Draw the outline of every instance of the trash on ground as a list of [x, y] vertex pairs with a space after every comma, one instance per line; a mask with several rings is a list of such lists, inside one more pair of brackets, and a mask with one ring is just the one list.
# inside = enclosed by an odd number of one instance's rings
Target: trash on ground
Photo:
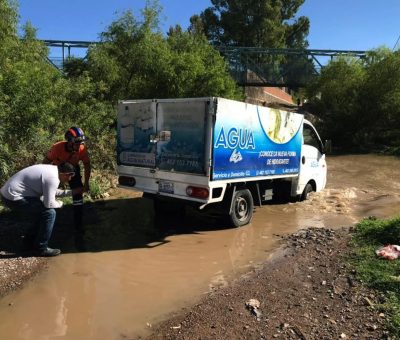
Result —
[[245, 304], [248, 310], [249, 309], [257, 318], [258, 320], [261, 316], [263, 314], [259, 311], [260, 303], [257, 299], [249, 299]]
[[381, 247], [377, 250], [376, 251], [377, 256], [379, 256], [389, 260], [393, 260], [397, 259], [400, 255], [400, 246], [398, 245], [388, 245]]

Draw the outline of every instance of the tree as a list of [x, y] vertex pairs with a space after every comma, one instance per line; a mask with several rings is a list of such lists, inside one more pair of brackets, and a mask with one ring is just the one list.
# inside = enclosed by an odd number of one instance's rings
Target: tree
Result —
[[87, 59], [83, 61], [72, 59], [68, 61], [65, 74], [56, 69], [48, 60], [48, 50], [43, 42], [36, 40], [36, 29], [29, 23], [24, 25], [22, 38], [17, 36], [17, 7], [13, 0], [0, 0], [0, 184], [11, 174], [22, 167], [39, 162], [50, 145], [63, 137], [66, 128], [76, 125], [82, 127], [91, 140], [95, 141], [96, 147], [91, 149], [93, 164], [97, 169], [110, 168], [114, 165], [115, 135], [115, 105], [118, 99], [218, 95], [230, 97], [240, 96], [235, 84], [228, 74], [225, 62], [201, 35], [191, 34], [178, 29], [172, 29], [169, 38], [163, 37], [158, 28], [158, 18], [160, 11], [157, 1], [149, 1], [141, 19], [136, 19], [131, 12], [127, 12], [120, 18], [111, 24], [107, 30], [101, 34], [101, 43], [90, 48]]
[[[89, 136], [108, 136], [103, 145], [110, 145], [109, 139], [110, 125], [114, 116], [114, 111], [103, 100], [102, 95], [104, 88], [103, 83], [94, 83], [86, 74], [76, 78], [68, 79], [48, 61], [48, 50], [44, 43], [36, 39], [36, 30], [29, 22], [24, 25], [21, 38], [17, 34], [17, 8], [13, 1], [0, 0], [0, 14], [2, 19], [0, 23], [0, 161], [0, 183], [18, 169], [41, 161], [48, 147], [59, 138], [62, 138], [66, 128], [72, 125], [78, 125], [84, 127]], [[100, 154], [101, 146], [93, 151], [94, 155]], [[107, 149], [104, 154], [113, 155], [113, 150]], [[96, 157], [101, 160], [106, 157]]]
[[365, 66], [366, 74], [365, 80], [361, 89], [361, 108], [363, 113], [360, 118], [360, 122], [365, 130], [365, 138], [370, 143], [378, 144], [388, 146], [398, 146], [400, 142], [400, 52], [393, 52], [387, 49], [377, 49], [369, 53]]
[[359, 122], [360, 116], [360, 93], [365, 75], [365, 70], [360, 60], [339, 58], [330, 62], [327, 66], [322, 69], [321, 74], [307, 89], [307, 95], [310, 101], [308, 107], [310, 111], [322, 119], [323, 123], [321, 131], [324, 137], [332, 140], [334, 146], [346, 149], [357, 146], [361, 129]]
[[[304, 48], [308, 46], [306, 39], [309, 29], [309, 20], [305, 17], [295, 18], [295, 15], [299, 8], [304, 2], [304, 0], [284, 0], [280, 1], [268, 0], [210, 0], [213, 6], [208, 8], [198, 16], [196, 15], [191, 18], [191, 28], [196, 29], [203, 29], [207, 37], [213, 44], [221, 45], [252, 47], [277, 48]], [[200, 18], [202, 25], [198, 24]]]
[[397, 149], [400, 142], [400, 56], [399, 52], [393, 52], [387, 49], [377, 49], [369, 52], [365, 60], [348, 59], [340, 58], [333, 61], [323, 68], [320, 77], [307, 88], [307, 94], [310, 100], [309, 109], [323, 119], [323, 132], [326, 137], [333, 140], [335, 145], [345, 150], [353, 149], [362, 150], [380, 150], [387, 147]]
[[13, 164], [10, 162], [11, 156], [11, 151], [7, 143], [8, 141], [8, 135], [7, 128], [4, 123], [10, 115], [10, 109], [6, 104], [7, 96], [4, 92], [4, 80], [5, 74], [11, 66], [11, 59], [18, 43], [16, 32], [17, 16], [16, 4], [5, 0], [0, 0], [0, 81], [0, 160], [0, 178], [4, 178], [11, 170]]
[[241, 99], [242, 95], [229, 74], [225, 60], [219, 54], [207, 41], [204, 35], [195, 33], [183, 32], [177, 32], [169, 37], [167, 41], [171, 54], [170, 66], [173, 71], [169, 78], [165, 80], [165, 87], [164, 92], [166, 97], [172, 96], [185, 97], [217, 96], [235, 99]]
[[17, 30], [18, 15], [17, 10], [17, 5], [16, 1], [0, 0], [0, 59], [0, 66], [4, 67], [4, 63], [6, 59], [11, 57], [13, 51], [16, 47], [18, 43]]
[[47, 59], [47, 47], [36, 39], [36, 30], [28, 23], [24, 25], [21, 40], [17, 34], [17, 9], [15, 2], [0, 0], [0, 12], [2, 19], [0, 23], [0, 119], [0, 177], [3, 178], [20, 167], [36, 162], [37, 157], [42, 157], [41, 151], [51, 135], [50, 128], [56, 121], [57, 105], [62, 101], [59, 95], [63, 93], [54, 90], [62, 79], [60, 73], [51, 66]]
[[[309, 29], [309, 19], [303, 16], [296, 18], [295, 16], [299, 8], [305, 0], [284, 0], [280, 1], [270, 0], [211, 0], [213, 6], [206, 9], [199, 15], [191, 16], [189, 30], [196, 32], [203, 32], [212, 44], [232, 47], [287, 48], [303, 49], [308, 47], [307, 37]], [[251, 75], [255, 75], [272, 83], [279, 83], [288, 82], [300, 85], [303, 79], [309, 79], [313, 72], [311, 61], [294, 56], [285, 56], [281, 54], [273, 54], [253, 53], [243, 58], [236, 59], [237, 69], [242, 70], [241, 78], [246, 79]]]
[[92, 78], [96, 81], [102, 81], [108, 86], [109, 90], [107, 100], [114, 102], [123, 98], [150, 98], [158, 95], [155, 90], [159, 84], [162, 70], [161, 65], [165, 65], [169, 57], [169, 53], [167, 44], [160, 32], [152, 30], [154, 17], [152, 13], [148, 10], [143, 12], [144, 19], [142, 23], [136, 20], [131, 11], [127, 11], [118, 19], [111, 24], [105, 32], [101, 33], [101, 43], [89, 50], [88, 57], [89, 72]]
[[169, 30], [169, 35], [166, 39], [160, 32], [157, 26], [158, 20], [158, 7], [146, 7], [142, 14], [142, 20], [136, 19], [130, 11], [126, 12], [109, 26], [107, 30], [101, 34], [101, 43], [89, 50], [88, 57], [88, 68], [90, 76], [96, 81], [102, 81], [109, 89], [106, 99], [112, 102], [125, 98], [157, 98], [211, 96], [217, 95], [233, 98], [239, 98], [240, 94], [228, 72], [225, 62], [218, 52], [213, 49], [202, 34], [192, 34], [184, 31], [178, 26]]

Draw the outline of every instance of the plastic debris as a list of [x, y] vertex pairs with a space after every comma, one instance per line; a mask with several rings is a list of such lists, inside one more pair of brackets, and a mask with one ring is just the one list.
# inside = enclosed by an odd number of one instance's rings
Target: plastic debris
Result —
[[247, 309], [249, 309], [257, 318], [257, 320], [259, 320], [262, 314], [259, 310], [260, 304], [260, 302], [256, 299], [251, 299], [247, 301], [245, 305], [246, 305]]
[[377, 250], [376, 251], [377, 256], [379, 256], [389, 260], [393, 260], [397, 259], [400, 255], [400, 246], [398, 245], [388, 245], [381, 247]]

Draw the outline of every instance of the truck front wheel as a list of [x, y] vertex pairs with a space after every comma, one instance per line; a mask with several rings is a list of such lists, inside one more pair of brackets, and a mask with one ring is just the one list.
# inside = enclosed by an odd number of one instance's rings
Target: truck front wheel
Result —
[[313, 193], [313, 188], [311, 184], [310, 183], [306, 183], [308, 184], [306, 185], [300, 198], [301, 201], [307, 200], [308, 196], [312, 191]]
[[243, 189], [235, 192], [232, 199], [231, 210], [229, 214], [229, 219], [233, 226], [237, 227], [242, 226], [247, 224], [251, 221], [253, 214], [254, 203], [253, 202], [253, 198], [250, 191], [247, 189]]

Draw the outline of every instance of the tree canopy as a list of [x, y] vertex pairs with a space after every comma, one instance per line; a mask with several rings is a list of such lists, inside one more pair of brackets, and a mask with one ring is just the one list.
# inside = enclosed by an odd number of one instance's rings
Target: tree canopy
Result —
[[90, 50], [88, 56], [88, 72], [94, 81], [106, 83], [109, 88], [107, 99], [113, 101], [126, 98], [160, 98], [212, 96], [222, 96], [230, 98], [240, 98], [241, 95], [233, 80], [229, 74], [225, 60], [212, 48], [203, 35], [183, 31], [178, 27], [171, 29], [168, 37], [164, 37], [157, 28], [156, 22], [158, 17], [157, 9], [153, 7], [147, 7], [142, 13], [144, 21], [140, 22], [135, 19], [132, 12], [128, 11], [122, 16], [111, 24], [106, 31], [101, 34], [101, 43]]
[[[189, 32], [204, 33], [209, 41], [216, 46], [274, 48], [289, 48], [304, 49], [308, 47], [307, 37], [309, 30], [310, 23], [308, 18], [303, 16], [299, 17], [295, 15], [305, 0], [211, 0], [212, 6], [207, 8], [198, 15], [193, 15], [190, 20]], [[313, 76], [314, 70], [312, 61], [299, 55], [285, 56], [281, 54], [271, 55], [259, 54], [251, 54], [251, 57], [235, 61], [239, 64], [242, 63], [242, 69], [249, 69], [242, 77], [248, 77], [255, 73], [260, 79], [266, 79], [272, 83], [291, 83], [295, 87]]]
[[322, 129], [325, 137], [333, 140], [333, 144], [342, 149], [369, 150], [373, 149], [398, 148], [400, 140], [400, 52], [393, 52], [387, 49], [378, 49], [370, 52], [365, 60], [340, 58], [332, 61], [322, 69], [321, 75], [308, 87], [307, 91], [310, 101], [308, 105], [310, 110], [321, 118], [323, 122]]
[[222, 96], [230, 98], [241, 98], [242, 94], [230, 76], [225, 61], [209, 44], [203, 35], [183, 31], [177, 28], [171, 31], [169, 36], [162, 36], [158, 24], [161, 9], [157, 1], [149, 1], [138, 17], [128, 10], [113, 22], [100, 34], [101, 42], [91, 47], [85, 60], [72, 58], [65, 64], [65, 72], [60, 72], [48, 60], [48, 48], [36, 38], [36, 30], [30, 23], [24, 24], [22, 37], [17, 35], [18, 15], [17, 3], [12, 0], [0, 0], [0, 129], [0, 186], [10, 174], [21, 168], [41, 161], [45, 153], [54, 142], [63, 139], [64, 132], [71, 126], [81, 126], [89, 138], [89, 146], [94, 167], [100, 169], [114, 167], [116, 103], [121, 99], [212, 96]]
[[308, 44], [306, 37], [308, 34], [310, 22], [308, 18], [303, 16], [296, 18], [295, 16], [299, 8], [304, 2], [304, 0], [283, 0], [279, 1], [271, 0], [211, 0], [212, 6], [206, 9], [199, 15], [192, 16], [190, 29], [197, 31], [202, 30], [210, 41], [214, 44], [235, 46], [275, 48], [306, 48]]

